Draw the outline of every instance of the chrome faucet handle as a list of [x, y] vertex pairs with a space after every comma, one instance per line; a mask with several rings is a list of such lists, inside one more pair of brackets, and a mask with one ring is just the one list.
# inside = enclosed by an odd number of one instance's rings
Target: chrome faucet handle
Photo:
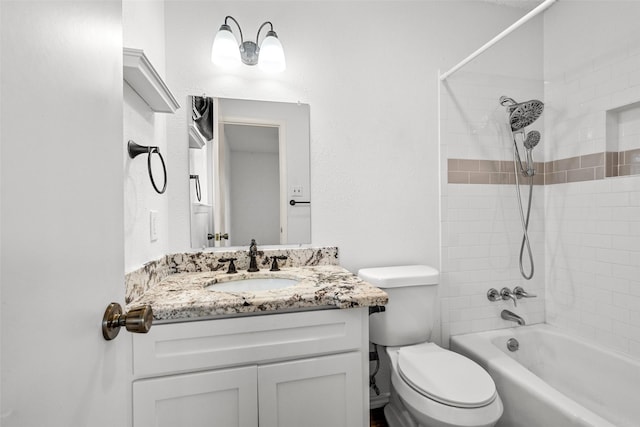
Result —
[[517, 305], [517, 299], [515, 295], [513, 294], [511, 290], [506, 287], [503, 287], [500, 292], [500, 295], [504, 301], [509, 299], [513, 300], [515, 308]]
[[487, 298], [488, 300], [493, 302], [502, 300], [502, 298], [498, 290], [494, 288], [492, 288], [487, 291]]
[[528, 293], [520, 286], [518, 286], [514, 288], [513, 292], [515, 295], [517, 299], [526, 298], [532, 298], [537, 297], [537, 295]]

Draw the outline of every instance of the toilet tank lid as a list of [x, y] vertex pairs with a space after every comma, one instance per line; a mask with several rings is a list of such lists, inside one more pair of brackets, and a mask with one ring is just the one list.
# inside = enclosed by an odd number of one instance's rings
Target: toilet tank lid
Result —
[[359, 270], [358, 275], [361, 279], [379, 288], [387, 288], [411, 286], [424, 285], [434, 285], [438, 283], [439, 274], [438, 270], [432, 267], [424, 265], [407, 265], [405, 266], [367, 268]]

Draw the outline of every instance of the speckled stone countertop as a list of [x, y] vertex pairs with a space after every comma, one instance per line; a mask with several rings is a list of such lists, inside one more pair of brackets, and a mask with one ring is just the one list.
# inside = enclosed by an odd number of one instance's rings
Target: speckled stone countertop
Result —
[[[129, 302], [127, 309], [137, 306], [148, 304], [152, 307], [155, 321], [176, 322], [240, 315], [265, 314], [302, 310], [332, 308], [340, 309], [384, 305], [389, 301], [385, 292], [363, 281], [349, 271], [338, 265], [305, 265], [280, 268], [279, 272], [272, 272], [267, 268], [261, 268], [260, 272], [249, 273], [245, 270], [238, 269], [237, 274], [228, 274], [223, 270], [178, 272], [170, 274]], [[264, 291], [215, 291], [216, 284], [247, 278], [287, 278], [299, 280], [298, 284], [288, 287]]]

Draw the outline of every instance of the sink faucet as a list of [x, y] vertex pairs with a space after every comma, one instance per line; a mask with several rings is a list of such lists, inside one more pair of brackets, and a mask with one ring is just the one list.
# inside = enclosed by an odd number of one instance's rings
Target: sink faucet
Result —
[[524, 319], [518, 315], [508, 310], [502, 310], [501, 314], [501, 318], [505, 320], [508, 320], [517, 322], [519, 326], [524, 326], [526, 323]]
[[258, 250], [257, 245], [255, 239], [251, 239], [251, 243], [249, 247], [250, 264], [248, 270], [246, 271], [251, 272], [255, 272], [259, 271], [259, 269], [257, 265], [256, 257], [258, 253]]

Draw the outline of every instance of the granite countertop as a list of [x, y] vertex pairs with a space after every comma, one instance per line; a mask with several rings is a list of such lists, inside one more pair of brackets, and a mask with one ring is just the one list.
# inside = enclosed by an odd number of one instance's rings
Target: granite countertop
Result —
[[[171, 274], [128, 304], [127, 309], [137, 306], [148, 304], [152, 307], [155, 321], [175, 322], [241, 314], [261, 314], [319, 308], [336, 308], [340, 309], [384, 305], [389, 301], [385, 292], [363, 281], [344, 268], [336, 265], [317, 265], [319, 266], [287, 267], [275, 272], [264, 269], [254, 273], [239, 270], [235, 275], [219, 271], [190, 272]], [[265, 291], [214, 291], [216, 284], [246, 278], [288, 278], [301, 279], [295, 286]]]

